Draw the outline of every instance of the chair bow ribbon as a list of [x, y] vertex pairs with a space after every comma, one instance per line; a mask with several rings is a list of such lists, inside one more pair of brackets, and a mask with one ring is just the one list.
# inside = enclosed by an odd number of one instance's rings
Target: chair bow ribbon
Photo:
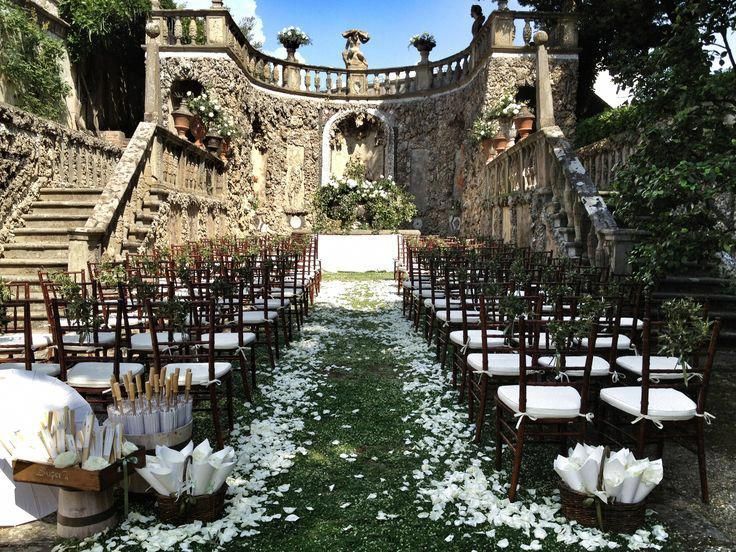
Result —
[[641, 414], [630, 423], [633, 425], [643, 420], [648, 420], [652, 422], [658, 429], [663, 429], [663, 425], [661, 421], [657, 418], [651, 416], [647, 414]]
[[519, 429], [524, 418], [528, 418], [533, 421], [537, 420], [538, 419], [534, 417], [529, 415], [525, 412], [519, 412], [514, 414], [514, 417], [519, 419], [518, 420], [516, 425], [516, 429]]
[[699, 418], [704, 418], [704, 419], [709, 426], [716, 418], [715, 416], [707, 412], [703, 412], [702, 414], [700, 413], [696, 413], [695, 416]]

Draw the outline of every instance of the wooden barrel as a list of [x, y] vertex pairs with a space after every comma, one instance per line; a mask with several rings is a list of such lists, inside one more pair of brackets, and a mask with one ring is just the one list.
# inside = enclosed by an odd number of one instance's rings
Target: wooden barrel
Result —
[[97, 492], [75, 491], [60, 489], [58, 499], [57, 526], [57, 533], [62, 538], [73, 538], [82, 539], [110, 528], [116, 526], [118, 521], [117, 510], [115, 506], [112, 489]]

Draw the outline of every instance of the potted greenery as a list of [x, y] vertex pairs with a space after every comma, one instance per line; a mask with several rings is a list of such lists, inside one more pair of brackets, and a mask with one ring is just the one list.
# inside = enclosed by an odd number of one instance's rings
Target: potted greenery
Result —
[[312, 42], [309, 36], [297, 27], [291, 26], [283, 29], [278, 33], [277, 38], [278, 42], [287, 50], [287, 61], [296, 62], [295, 54], [299, 47], [311, 44]]
[[240, 132], [232, 118], [223, 115], [218, 123], [218, 133], [223, 139], [220, 151], [220, 157], [223, 161], [227, 161], [232, 141], [236, 138], [240, 136]]
[[690, 299], [674, 299], [663, 302], [662, 307], [664, 321], [664, 328], [659, 338], [661, 354], [679, 359], [676, 365], [683, 370], [683, 375], [686, 386], [688, 381], [688, 367], [695, 362], [695, 356], [709, 338], [712, 323], [703, 317], [704, 310], [702, 305]]
[[207, 129], [219, 118], [222, 108], [218, 101], [210, 95], [204, 92], [194, 97], [191, 92], [188, 92], [187, 107], [190, 109], [194, 116], [191, 127], [192, 134], [195, 139], [195, 144], [199, 147], [204, 147], [203, 140], [207, 134]]
[[493, 140], [499, 130], [499, 126], [498, 122], [487, 117], [485, 112], [475, 119], [471, 132], [471, 138], [473, 142], [480, 145], [484, 161], [486, 163], [490, 161], [494, 153]]
[[419, 35], [414, 35], [410, 40], [410, 46], [414, 46], [419, 52], [421, 57], [420, 64], [429, 64], [429, 54], [436, 46], [436, 40], [434, 36], [427, 32], [425, 32]]
[[522, 104], [519, 113], [513, 118], [513, 122], [519, 136], [519, 140], [523, 140], [532, 132], [534, 123], [535, 117], [527, 105]]

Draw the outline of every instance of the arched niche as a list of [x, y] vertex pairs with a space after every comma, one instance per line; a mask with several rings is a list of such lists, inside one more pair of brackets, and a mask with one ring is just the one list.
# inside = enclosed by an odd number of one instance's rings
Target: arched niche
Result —
[[341, 177], [349, 159], [360, 159], [366, 166], [368, 179], [376, 179], [382, 175], [387, 176], [395, 174], [395, 143], [393, 122], [387, 114], [376, 109], [367, 109], [363, 110], [351, 110], [339, 112], [331, 117], [324, 127], [322, 143], [322, 185], [326, 184], [332, 176]]

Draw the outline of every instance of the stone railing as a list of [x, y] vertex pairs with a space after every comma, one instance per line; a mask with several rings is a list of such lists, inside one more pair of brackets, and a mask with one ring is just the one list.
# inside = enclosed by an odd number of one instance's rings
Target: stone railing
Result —
[[537, 132], [503, 152], [486, 165], [482, 172], [476, 192], [466, 199], [465, 209], [469, 213], [476, 209], [475, 219], [464, 225], [464, 230], [500, 238], [521, 246], [530, 246], [534, 249], [554, 250], [558, 255], [587, 259], [592, 265], [608, 267], [613, 273], [627, 273], [627, 258], [635, 233], [619, 228], [601, 196], [571, 146], [558, 127], [548, 127]]
[[88, 188], [103, 188], [123, 152], [120, 148], [86, 133], [75, 131], [5, 104], [0, 103], [0, 243], [5, 242], [19, 222], [21, 216], [28, 211], [43, 187]]
[[237, 62], [251, 80], [266, 88], [301, 95], [324, 97], [349, 97], [353, 99], [387, 98], [429, 94], [454, 88], [466, 82], [483, 66], [486, 59], [491, 53], [530, 53], [534, 51], [532, 41], [533, 29], [546, 29], [550, 37], [549, 47], [554, 52], [578, 52], [577, 18], [571, 14], [539, 12], [495, 11], [467, 49], [441, 60], [417, 65], [379, 69], [351, 70], [302, 64], [269, 56], [252, 47], [227, 11], [222, 9], [204, 10], [154, 10], [151, 15], [153, 21], [158, 24], [160, 35], [156, 38], [161, 52], [199, 53], [210, 52], [224, 52]]
[[580, 148], [576, 152], [586, 171], [599, 191], [604, 192], [610, 191], [616, 171], [629, 159], [635, 148], [636, 136], [632, 135], [620, 135], [613, 137], [607, 138]]
[[122, 253], [123, 245], [146, 201], [154, 190], [161, 190], [170, 197], [180, 195], [189, 198], [185, 203], [201, 205], [224, 204], [228, 191], [223, 161], [213, 155], [153, 123], [140, 123], [108, 182], [92, 214], [84, 226], [70, 232], [69, 266], [72, 271], [86, 266], [87, 261], [98, 258], [102, 255], [118, 256]]

